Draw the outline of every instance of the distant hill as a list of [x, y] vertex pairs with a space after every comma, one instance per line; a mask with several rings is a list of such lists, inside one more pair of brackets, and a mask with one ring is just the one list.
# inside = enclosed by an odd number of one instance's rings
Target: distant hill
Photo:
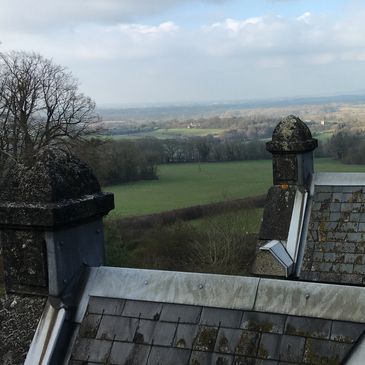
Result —
[[[104, 121], [142, 122], [142, 123], [155, 121], [160, 122], [172, 120], [184, 120], [215, 117], [213, 116], [227, 117], [247, 115], [248, 111], [253, 112], [266, 114], [269, 109], [274, 109], [275, 114], [292, 110], [299, 112], [306, 106], [328, 106], [337, 107], [344, 104], [365, 104], [365, 94], [357, 95], [341, 95], [317, 97], [295, 98], [288, 98], [261, 100], [208, 103], [175, 104], [158, 105], [135, 107], [127, 107], [97, 108]], [[323, 111], [319, 110], [320, 113], [329, 113], [326, 107]]]

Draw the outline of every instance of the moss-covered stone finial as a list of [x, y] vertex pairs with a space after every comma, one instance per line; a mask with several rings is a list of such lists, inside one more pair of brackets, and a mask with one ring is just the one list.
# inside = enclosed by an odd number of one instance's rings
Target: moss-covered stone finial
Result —
[[44, 150], [35, 156], [32, 165], [25, 165], [17, 163], [10, 167], [0, 183], [0, 239], [3, 256], [5, 283], [8, 292], [50, 295], [56, 297], [63, 295], [66, 289], [84, 266], [100, 266], [104, 261], [104, 248], [102, 219], [114, 206], [113, 194], [102, 192], [98, 181], [90, 168], [76, 157], [67, 151], [52, 148]]
[[273, 132], [272, 139], [266, 146], [268, 151], [272, 153], [273, 157], [273, 186], [269, 189], [259, 236], [256, 258], [253, 271], [256, 275], [279, 276], [286, 276], [286, 272], [273, 256], [266, 251], [262, 251], [260, 248], [269, 242], [274, 240], [286, 242], [288, 238], [289, 230], [295, 198], [298, 190], [302, 192], [309, 190], [314, 171], [313, 156], [313, 150], [318, 146], [318, 141], [314, 139], [308, 127], [302, 120], [297, 117], [290, 115], [282, 120], [276, 127]]
[[293, 115], [289, 115], [280, 122], [273, 131], [272, 140], [266, 144], [267, 150], [272, 153], [301, 153], [313, 151], [318, 145], [318, 141], [313, 138], [309, 128], [301, 119]]
[[79, 199], [83, 196], [100, 193], [101, 189], [98, 181], [89, 166], [67, 151], [55, 148], [47, 148], [34, 157], [34, 163], [29, 166], [21, 164], [14, 164], [4, 180], [2, 188], [0, 190], [0, 201], [6, 201], [26, 203], [50, 203], [61, 202], [70, 199]]

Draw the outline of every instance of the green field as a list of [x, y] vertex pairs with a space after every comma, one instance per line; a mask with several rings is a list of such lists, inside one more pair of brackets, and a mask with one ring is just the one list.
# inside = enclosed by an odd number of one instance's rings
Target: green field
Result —
[[[144, 181], [107, 187], [103, 190], [115, 193], [115, 210], [108, 216], [117, 217], [135, 216], [160, 212], [200, 204], [264, 194], [272, 182], [272, 173], [271, 160], [253, 161], [214, 163], [161, 165], [158, 170], [159, 180], [151, 181]], [[329, 159], [319, 159], [315, 162], [317, 171], [358, 172], [365, 172], [365, 165], [345, 165]]]
[[[109, 137], [115, 140], [124, 139], [137, 139], [142, 138], [151, 137], [159, 139], [171, 139], [191, 137], [204, 137], [209, 135], [218, 136], [222, 135], [225, 131], [224, 129], [202, 128], [165, 128], [167, 129], [161, 128], [153, 131], [147, 132], [142, 132], [138, 133], [109, 135]], [[103, 137], [102, 135], [98, 137]]]

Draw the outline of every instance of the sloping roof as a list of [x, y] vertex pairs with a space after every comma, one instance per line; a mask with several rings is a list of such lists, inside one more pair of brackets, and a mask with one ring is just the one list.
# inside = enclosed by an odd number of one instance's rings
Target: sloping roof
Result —
[[309, 364], [339, 364], [349, 356], [365, 329], [365, 288], [269, 279], [215, 275], [101, 267], [91, 270], [74, 319], [77, 329], [65, 358], [71, 365], [92, 364], [187, 364], [199, 365], [208, 364], [282, 364], [286, 363]]
[[72, 352], [72, 364], [81, 364], [86, 361], [98, 364], [182, 364], [202, 365], [207, 364], [254, 364], [266, 360], [274, 360], [282, 362], [294, 362], [300, 364], [340, 364], [349, 353], [353, 346], [365, 329], [365, 324], [356, 324], [347, 322], [279, 314], [184, 305], [95, 297], [91, 297], [89, 303], [87, 312], [82, 322], [76, 342]]
[[314, 182], [314, 189], [306, 244], [300, 278], [306, 280], [337, 283], [364, 285], [365, 281], [365, 174], [319, 174]]

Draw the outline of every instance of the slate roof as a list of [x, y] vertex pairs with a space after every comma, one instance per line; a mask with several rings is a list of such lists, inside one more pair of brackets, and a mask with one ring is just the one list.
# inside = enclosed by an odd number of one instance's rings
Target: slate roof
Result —
[[350, 284], [364, 285], [365, 281], [365, 186], [341, 186], [322, 185], [315, 186], [312, 205], [306, 245], [300, 278], [306, 280]]
[[299, 364], [341, 364], [365, 329], [365, 324], [356, 324], [348, 322], [279, 314], [174, 304], [95, 297], [91, 297], [72, 354], [70, 365], [80, 365], [84, 363], [122, 365], [126, 364], [153, 365], [157, 364], [194, 365], [218, 364], [222, 365], [261, 364], [281, 364], [289, 362]]

